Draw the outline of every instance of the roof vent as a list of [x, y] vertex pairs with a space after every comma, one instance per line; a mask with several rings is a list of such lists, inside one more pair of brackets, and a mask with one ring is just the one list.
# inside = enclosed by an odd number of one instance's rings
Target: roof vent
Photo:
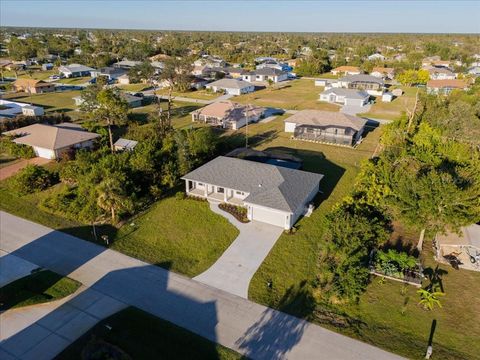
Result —
[[260, 187], [262, 187], [262, 184], [257, 185]]

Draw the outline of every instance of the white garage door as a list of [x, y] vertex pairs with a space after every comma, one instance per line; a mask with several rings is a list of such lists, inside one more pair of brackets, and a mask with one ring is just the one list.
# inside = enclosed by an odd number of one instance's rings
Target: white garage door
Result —
[[53, 150], [37, 147], [33, 147], [35, 154], [39, 157], [49, 159], [53, 159], [55, 158], [55, 154]]
[[272, 210], [265, 209], [261, 208], [253, 207], [252, 210], [252, 220], [259, 221], [263, 222], [282, 227], [283, 229], [285, 226], [286, 214]]

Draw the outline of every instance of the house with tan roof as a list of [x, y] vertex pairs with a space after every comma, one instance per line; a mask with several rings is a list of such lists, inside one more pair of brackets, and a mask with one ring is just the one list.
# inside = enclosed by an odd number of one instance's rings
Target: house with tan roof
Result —
[[315, 110], [304, 110], [296, 113], [285, 120], [285, 132], [292, 133], [292, 138], [294, 139], [348, 146], [353, 146], [360, 141], [366, 125], [367, 120], [351, 115], [339, 112], [335, 112]]
[[395, 72], [394, 68], [380, 67], [374, 67], [369, 75], [384, 79], [388, 79], [391, 80], [394, 78]]
[[93, 148], [94, 140], [101, 135], [86, 131], [77, 124], [67, 123], [61, 123], [56, 125], [39, 124], [35, 124], [2, 133], [5, 135], [14, 137], [13, 142], [24, 145], [31, 146], [38, 157], [49, 159], [56, 159], [61, 158], [62, 154], [72, 149]]
[[331, 70], [331, 73], [334, 75], [357, 75], [362, 73], [362, 72], [359, 67], [353, 66], [341, 66]]
[[41, 80], [31, 79], [26, 79], [22, 78], [17, 80], [13, 83], [13, 87], [16, 92], [25, 92], [33, 94], [37, 94], [51, 92], [55, 91], [55, 84], [45, 82]]
[[467, 90], [469, 86], [467, 81], [462, 79], [446, 79], [444, 80], [431, 80], [427, 82], [427, 93], [432, 94], [448, 94], [454, 90]]
[[439, 80], [454, 79], [458, 76], [456, 74], [447, 68], [443, 67], [430, 66], [424, 69], [428, 71], [430, 79], [433, 80]]
[[236, 130], [246, 125], [247, 123], [256, 122], [262, 117], [265, 111], [264, 108], [252, 105], [244, 105], [227, 100], [215, 102], [192, 112], [192, 121], [197, 122], [203, 122], [210, 125], [219, 126], [223, 128]]

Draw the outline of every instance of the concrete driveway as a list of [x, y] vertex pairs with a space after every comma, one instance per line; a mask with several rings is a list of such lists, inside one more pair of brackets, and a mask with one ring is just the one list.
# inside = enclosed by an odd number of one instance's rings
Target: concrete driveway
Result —
[[32, 271], [38, 268], [38, 266], [32, 263], [14, 255], [5, 252], [0, 249], [0, 288], [16, 280], [31, 274]]
[[241, 223], [228, 213], [219, 209], [218, 203], [211, 202], [210, 205], [212, 211], [225, 217], [235, 226], [239, 229], [240, 233], [236, 239], [215, 263], [206, 271], [194, 278], [195, 280], [244, 298], [248, 298], [248, 292], [249, 284], [253, 276], [264, 260], [284, 230], [280, 227], [254, 221], [247, 223]]
[[10, 165], [8, 165], [0, 169], [0, 181], [10, 177], [16, 174], [16, 173], [30, 164], [34, 165], [38, 165], [40, 166], [50, 162], [51, 160], [43, 158], [37, 157], [30, 159], [23, 159], [14, 163]]
[[369, 111], [371, 107], [371, 105], [359, 106], [345, 105], [341, 107], [340, 111], [347, 114], [351, 115], [355, 115], [361, 113], [365, 113]]

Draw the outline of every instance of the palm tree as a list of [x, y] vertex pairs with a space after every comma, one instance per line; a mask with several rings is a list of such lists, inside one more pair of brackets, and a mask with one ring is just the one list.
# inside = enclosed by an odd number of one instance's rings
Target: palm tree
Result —
[[111, 213], [112, 224], [116, 222], [117, 216], [118, 211], [127, 210], [127, 211], [131, 209], [133, 205], [131, 200], [126, 196], [124, 194], [124, 190], [122, 187], [122, 182], [119, 177], [112, 174], [112, 176], [105, 179], [97, 186], [97, 205], [102, 209]]
[[416, 292], [420, 295], [421, 301], [420, 299], [419, 304], [423, 305], [424, 308], [431, 311], [434, 307], [436, 305], [441, 308], [442, 306], [440, 302], [439, 297], [445, 295], [445, 293], [439, 291], [424, 289], [420, 289]]

